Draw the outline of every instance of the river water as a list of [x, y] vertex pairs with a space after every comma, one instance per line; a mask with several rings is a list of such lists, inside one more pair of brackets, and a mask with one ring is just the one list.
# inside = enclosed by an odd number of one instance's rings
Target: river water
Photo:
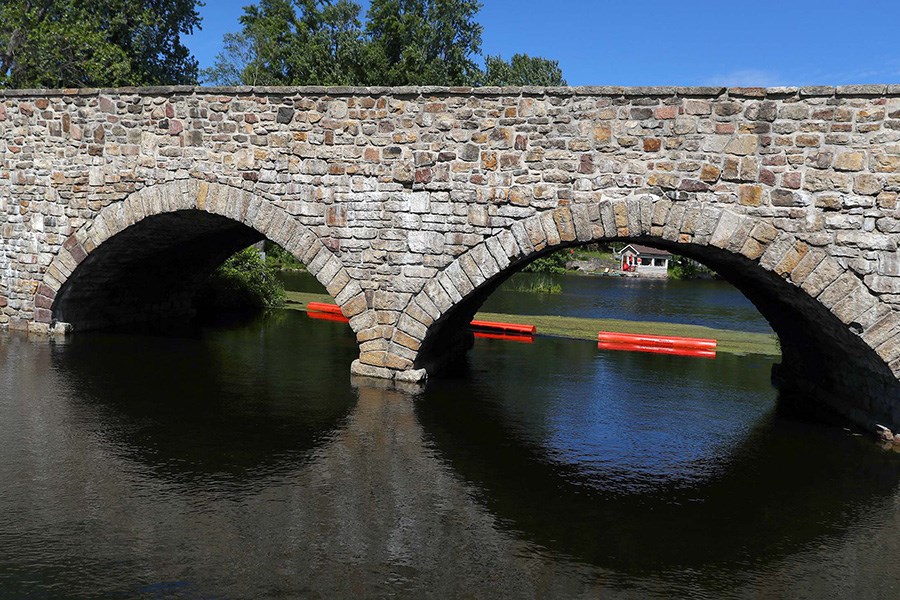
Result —
[[840, 427], [809, 422], [793, 414], [769, 384], [770, 357], [719, 355], [715, 360], [659, 355], [603, 352], [583, 341], [537, 338], [532, 345], [479, 338], [461, 371], [430, 382], [426, 389], [398, 389], [347, 375], [357, 347], [346, 324], [310, 320], [303, 312], [275, 311], [248, 323], [161, 335], [84, 333], [56, 343], [0, 334], [0, 598], [271, 598], [328, 597], [897, 598], [900, 589], [900, 456]]
[[[611, 318], [638, 321], [658, 321], [702, 325], [715, 328], [767, 333], [771, 333], [771, 328], [752, 303], [730, 284], [720, 280], [699, 280], [687, 281], [664, 279], [583, 276], [570, 274], [542, 275], [521, 272], [516, 274], [488, 298], [482, 309], [488, 312], [553, 315], [604, 319]], [[523, 293], [516, 290], [527, 286], [536, 279], [546, 279], [560, 285], [561, 293]]]

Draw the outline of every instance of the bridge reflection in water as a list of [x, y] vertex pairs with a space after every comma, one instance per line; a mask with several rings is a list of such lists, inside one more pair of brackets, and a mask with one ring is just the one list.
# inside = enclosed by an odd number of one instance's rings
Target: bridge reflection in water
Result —
[[346, 324], [309, 321], [299, 314], [284, 313], [232, 329], [150, 338], [137, 335], [85, 334], [62, 344], [35, 343], [9, 336], [0, 338], [0, 542], [0, 597], [166, 596], [265, 597], [298, 595], [437, 596], [573, 596], [773, 595], [812, 596], [889, 593], [900, 581], [896, 566], [900, 459], [839, 428], [810, 424], [785, 413], [768, 384], [768, 359], [720, 356], [715, 362], [656, 355], [599, 354], [591, 344], [539, 338], [533, 346], [479, 339], [461, 373], [410, 391], [367, 380], [348, 382], [345, 369], [357, 350]]

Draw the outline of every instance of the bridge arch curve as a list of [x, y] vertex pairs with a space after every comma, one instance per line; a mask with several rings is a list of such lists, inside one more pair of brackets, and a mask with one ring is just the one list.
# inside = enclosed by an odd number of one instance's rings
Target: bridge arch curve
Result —
[[416, 367], [435, 372], [446, 359], [445, 348], [457, 354], [467, 346], [464, 331], [479, 307], [504, 280], [535, 259], [557, 249], [594, 242], [623, 241], [650, 245], [692, 258], [712, 268], [741, 291], [757, 307], [779, 336], [783, 360], [773, 375], [789, 389], [811, 395], [857, 423], [900, 422], [900, 333], [895, 329], [899, 318], [853, 272], [842, 267], [825, 247], [814, 246], [800, 236], [774, 228], [770, 218], [744, 213], [727, 206], [674, 201], [655, 190], [605, 199], [595, 204], [569, 205], [541, 212], [515, 223], [457, 257], [444, 271], [411, 299], [396, 327], [390, 350], [413, 360]]
[[363, 291], [337, 256], [313, 231], [277, 205], [243, 189], [194, 179], [185, 179], [150, 185], [99, 211], [98, 215], [67, 238], [47, 269], [35, 296], [35, 321], [46, 323], [64, 322], [76, 330], [118, 325], [147, 318], [157, 312], [172, 315], [188, 309], [193, 294], [208, 274], [231, 254], [257, 241], [267, 239], [280, 245], [301, 261], [341, 306], [356, 331], [359, 319], [353, 319], [367, 311]]

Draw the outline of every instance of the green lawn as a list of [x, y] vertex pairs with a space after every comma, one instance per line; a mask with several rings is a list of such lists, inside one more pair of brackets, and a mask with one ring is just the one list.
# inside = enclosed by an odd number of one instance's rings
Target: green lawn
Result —
[[[614, 331], [628, 333], [643, 333], [656, 335], [712, 338], [718, 341], [717, 351], [735, 354], [755, 354], [779, 356], [780, 352], [776, 335], [705, 327], [694, 325], [654, 322], [630, 321], [615, 319], [592, 319], [556, 316], [536, 315], [517, 315], [483, 312], [476, 314], [477, 319], [536, 325], [539, 335], [596, 341], [599, 331]], [[333, 299], [329, 295], [295, 292], [287, 292], [286, 309], [306, 311], [306, 304], [311, 301], [333, 303]]]

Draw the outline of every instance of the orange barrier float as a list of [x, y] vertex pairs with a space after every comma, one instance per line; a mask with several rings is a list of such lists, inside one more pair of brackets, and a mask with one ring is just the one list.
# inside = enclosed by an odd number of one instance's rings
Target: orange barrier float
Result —
[[717, 346], [717, 340], [713, 339], [680, 337], [674, 336], [655, 336], [647, 334], [634, 334], [602, 331], [598, 333], [598, 343], [626, 344], [657, 347], [669, 347], [699, 350], [715, 350]]
[[497, 322], [473, 320], [470, 325], [476, 329], [484, 329], [490, 331], [502, 332], [510, 334], [527, 335], [534, 335], [536, 332], [536, 326], [532, 325]]
[[633, 344], [626, 343], [602, 342], [598, 342], [598, 348], [603, 350], [624, 351], [665, 354], [682, 356], [706, 358], [712, 359], [716, 358], [716, 351], [707, 349], [694, 349], [674, 346]]
[[309, 302], [307, 305], [307, 311], [311, 311], [328, 313], [333, 314], [342, 315], [341, 309], [338, 305], [326, 303], [316, 302]]
[[338, 322], [348, 323], [350, 320], [341, 314], [337, 314], [325, 312], [312, 311], [308, 311], [307, 316], [312, 319], [323, 320]]
[[[474, 332], [475, 337], [506, 340], [527, 343], [533, 343], [533, 336], [536, 331], [536, 326], [530, 325], [496, 322], [473, 320], [470, 325], [475, 329], [488, 330]], [[317, 302], [310, 302], [306, 305], [308, 318], [341, 322], [349, 322], [348, 318], [343, 315], [339, 306], [333, 304]]]
[[530, 344], [534, 343], [534, 338], [530, 335], [509, 334], [505, 333], [499, 333], [484, 331], [474, 331], [473, 334], [475, 338], [494, 339], [507, 341], [511, 341]]

